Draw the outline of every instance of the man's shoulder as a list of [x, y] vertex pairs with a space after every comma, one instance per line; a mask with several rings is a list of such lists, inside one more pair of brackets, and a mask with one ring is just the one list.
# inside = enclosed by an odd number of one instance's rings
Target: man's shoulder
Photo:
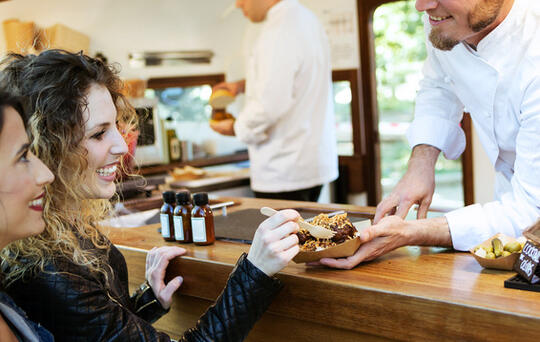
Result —
[[317, 17], [311, 10], [307, 8], [303, 5], [297, 2], [291, 2], [287, 7], [283, 8], [279, 16], [273, 18], [270, 26], [276, 29], [286, 30], [291, 31], [298, 31], [306, 26], [311, 28], [320, 26], [321, 25]]

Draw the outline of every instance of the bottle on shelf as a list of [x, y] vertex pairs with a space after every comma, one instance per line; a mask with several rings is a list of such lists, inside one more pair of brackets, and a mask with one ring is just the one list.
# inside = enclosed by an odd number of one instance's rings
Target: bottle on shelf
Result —
[[174, 236], [174, 230], [173, 216], [175, 201], [175, 191], [165, 191], [162, 195], [164, 202], [162, 206], [160, 211], [161, 233], [164, 240], [169, 241], [175, 241]]
[[183, 190], [176, 193], [176, 201], [177, 205], [174, 210], [173, 216], [174, 228], [174, 237], [177, 242], [185, 243], [192, 242], [191, 214], [193, 207], [191, 200], [191, 196], [189, 191]]
[[167, 141], [169, 153], [169, 158], [170, 162], [179, 161], [180, 161], [182, 156], [181, 153], [181, 143], [176, 134], [176, 130], [172, 127], [170, 125], [173, 124], [172, 119], [173, 118], [169, 118], [166, 120], [170, 122], [170, 124], [166, 131]]
[[213, 214], [208, 204], [208, 193], [197, 193], [193, 195], [194, 207], [191, 214], [191, 222], [194, 244], [199, 245], [209, 245], [215, 243], [215, 238]]

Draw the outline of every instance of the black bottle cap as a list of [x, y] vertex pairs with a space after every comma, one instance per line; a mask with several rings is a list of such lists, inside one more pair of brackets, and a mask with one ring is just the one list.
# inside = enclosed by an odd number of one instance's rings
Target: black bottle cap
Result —
[[174, 204], [175, 202], [175, 192], [173, 191], [164, 191], [162, 195], [164, 202], [171, 204]]
[[200, 192], [202, 193], [195, 193], [193, 196], [193, 200], [195, 204], [195, 205], [200, 206], [207, 205], [208, 203], [208, 194], [204, 192]]
[[179, 204], [184, 204], [189, 203], [191, 198], [190, 193], [189, 191], [185, 190], [184, 190], [176, 193], [176, 202]]

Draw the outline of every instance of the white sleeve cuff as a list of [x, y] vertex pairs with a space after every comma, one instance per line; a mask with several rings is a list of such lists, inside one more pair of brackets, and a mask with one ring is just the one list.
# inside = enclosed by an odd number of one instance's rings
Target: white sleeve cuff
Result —
[[407, 132], [407, 138], [412, 149], [415, 145], [425, 144], [433, 146], [441, 150], [447, 159], [457, 159], [464, 151], [466, 144], [465, 135], [461, 127], [453, 122], [441, 117], [421, 116], [412, 122]]
[[262, 127], [252, 128], [248, 127], [246, 120], [243, 120], [240, 115], [235, 121], [234, 126], [235, 136], [242, 142], [248, 145], [253, 144], [257, 144], [266, 140], [268, 136], [264, 131], [265, 130], [259, 129]]
[[471, 248], [486, 240], [494, 234], [490, 229], [485, 228], [490, 226], [488, 222], [485, 218], [485, 214], [480, 204], [473, 204], [450, 212], [445, 214], [449, 227], [454, 250], [467, 251]]

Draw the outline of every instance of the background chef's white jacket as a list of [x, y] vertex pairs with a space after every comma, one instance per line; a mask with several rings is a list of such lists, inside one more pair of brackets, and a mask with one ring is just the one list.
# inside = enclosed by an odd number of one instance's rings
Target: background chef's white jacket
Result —
[[291, 191], [308, 188], [335, 180], [338, 176], [336, 136], [332, 92], [330, 54], [326, 34], [314, 14], [294, 0], [282, 0], [271, 8], [249, 55], [246, 74], [246, 91], [245, 106], [238, 116], [234, 126], [236, 136], [248, 146], [251, 176], [251, 186], [254, 191], [269, 192]]
[[[427, 144], [440, 148], [447, 158], [456, 159], [465, 149], [465, 136], [459, 125], [464, 110], [470, 113], [480, 140], [496, 170], [495, 200], [484, 205], [474, 204], [445, 214], [449, 224], [453, 245], [456, 250], [466, 250], [499, 232], [517, 237], [540, 216], [540, 5], [538, 0], [516, 0], [507, 18], [478, 44], [476, 52], [463, 42], [447, 52], [435, 49], [428, 40], [428, 57], [423, 70], [425, 76], [416, 100], [415, 117], [408, 132], [410, 145]], [[426, 32], [430, 29], [429, 23], [425, 20]]]

